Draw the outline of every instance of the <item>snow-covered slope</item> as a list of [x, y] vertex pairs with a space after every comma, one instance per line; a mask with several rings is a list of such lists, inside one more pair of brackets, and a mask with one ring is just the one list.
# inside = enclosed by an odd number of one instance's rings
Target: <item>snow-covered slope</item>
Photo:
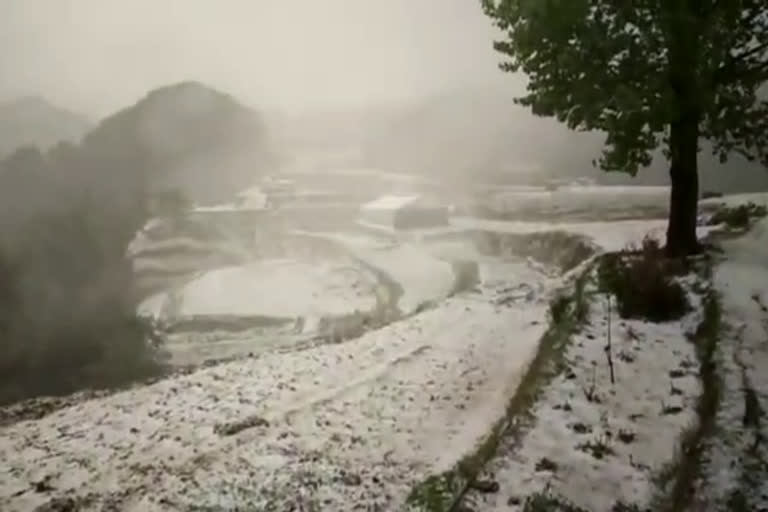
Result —
[[545, 295], [504, 308], [493, 305], [497, 293], [489, 290], [487, 296], [473, 295], [452, 299], [441, 307], [363, 336], [355, 342], [237, 361], [61, 410], [41, 420], [19, 423], [3, 429], [0, 438], [0, 509], [10, 512], [30, 510], [57, 497], [71, 496], [83, 510], [100, 510], [109, 504], [126, 511], [187, 510], [191, 507], [260, 510], [287, 510], [321, 504], [327, 510], [342, 511], [380, 504], [382, 510], [397, 510], [413, 484], [428, 475], [449, 468], [481, 439], [490, 424], [502, 414], [509, 394], [515, 388], [543, 333], [547, 304]]

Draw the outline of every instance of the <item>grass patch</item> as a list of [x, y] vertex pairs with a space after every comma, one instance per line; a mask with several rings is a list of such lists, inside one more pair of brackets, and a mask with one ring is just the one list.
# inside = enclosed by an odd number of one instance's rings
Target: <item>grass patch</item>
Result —
[[653, 510], [673, 512], [684, 509], [689, 502], [695, 480], [700, 474], [705, 448], [705, 440], [714, 433], [716, 416], [722, 394], [722, 384], [716, 368], [715, 355], [721, 327], [721, 307], [719, 298], [715, 292], [710, 292], [704, 299], [704, 314], [693, 338], [700, 367], [700, 377], [703, 389], [698, 399], [696, 407], [698, 422], [683, 432], [677, 453], [673, 460], [660, 471], [656, 478], [658, 484], [664, 495], [657, 498]]
[[639, 249], [631, 247], [617, 253], [607, 255], [601, 258], [598, 270], [599, 288], [604, 292], [615, 296], [621, 318], [645, 319], [655, 322], [661, 322], [679, 319], [689, 311], [690, 307], [685, 290], [675, 277], [687, 270], [679, 261], [667, 259], [657, 240], [650, 238], [646, 238]]
[[[547, 488], [542, 491], [530, 495], [525, 501], [523, 507], [523, 512], [593, 512], [578, 506], [561, 496], [552, 493], [550, 489]], [[628, 505], [619, 501], [611, 507], [610, 512], [645, 512], [635, 505]]]
[[524, 501], [523, 512], [591, 512], [586, 509], [579, 507], [562, 497], [554, 494], [547, 490], [535, 493], [531, 495]]
[[517, 441], [533, 422], [532, 408], [544, 387], [564, 369], [563, 358], [568, 342], [587, 317], [589, 305], [585, 290], [591, 270], [590, 266], [575, 282], [571, 295], [558, 295], [550, 304], [550, 322], [549, 327], [540, 341], [538, 350], [509, 403], [505, 416], [494, 425], [485, 439], [473, 452], [462, 459], [453, 469], [441, 474], [431, 476], [413, 488], [407, 500], [406, 510], [426, 512], [445, 512], [455, 510], [466, 492], [476, 480], [485, 464], [494, 456], [502, 439], [511, 436]]

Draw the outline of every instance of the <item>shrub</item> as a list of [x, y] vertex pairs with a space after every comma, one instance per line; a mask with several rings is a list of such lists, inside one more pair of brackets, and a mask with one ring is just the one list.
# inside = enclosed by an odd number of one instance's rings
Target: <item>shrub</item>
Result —
[[690, 309], [685, 290], [675, 278], [683, 269], [679, 261], [670, 260], [666, 258], [657, 241], [647, 237], [639, 250], [627, 249], [619, 253], [607, 255], [602, 258], [598, 271], [599, 284], [601, 291], [615, 295], [619, 314], [623, 318], [638, 318], [658, 322], [673, 320], [681, 317]]
[[560, 325], [565, 320], [571, 306], [572, 299], [568, 296], [563, 295], [559, 295], [551, 301], [549, 308], [550, 319], [553, 324]]
[[709, 225], [715, 225], [724, 224], [729, 227], [735, 229], [742, 229], [748, 227], [752, 219], [764, 217], [768, 214], [768, 209], [763, 205], [759, 205], [751, 202], [733, 207], [722, 206], [713, 214], [709, 221]]

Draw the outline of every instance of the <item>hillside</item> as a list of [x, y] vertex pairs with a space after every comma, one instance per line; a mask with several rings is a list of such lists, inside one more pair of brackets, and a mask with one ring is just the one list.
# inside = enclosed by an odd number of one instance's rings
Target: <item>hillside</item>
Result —
[[111, 169], [113, 175], [143, 175], [150, 190], [180, 188], [193, 199], [202, 203], [215, 202], [227, 199], [253, 182], [275, 157], [267, 149], [266, 130], [258, 113], [239, 103], [232, 97], [196, 82], [186, 82], [153, 90], [136, 104], [105, 119], [83, 139], [82, 150]]
[[66, 393], [76, 389], [114, 385], [147, 376], [158, 369], [145, 344], [146, 327], [135, 316], [137, 295], [132, 266], [125, 256], [127, 245], [147, 219], [152, 192], [180, 189], [197, 202], [217, 202], [244, 188], [256, 177], [264, 160], [265, 139], [258, 115], [227, 96], [199, 84], [185, 83], [153, 91], [133, 106], [104, 120], [79, 143], [61, 142], [50, 148], [22, 147], [0, 161], [0, 350], [0, 403], [38, 395]]
[[82, 115], [60, 108], [39, 97], [29, 96], [0, 104], [0, 158], [8, 155], [21, 146], [29, 145], [36, 146], [42, 149], [47, 149], [62, 140], [77, 142], [91, 127], [91, 122]]

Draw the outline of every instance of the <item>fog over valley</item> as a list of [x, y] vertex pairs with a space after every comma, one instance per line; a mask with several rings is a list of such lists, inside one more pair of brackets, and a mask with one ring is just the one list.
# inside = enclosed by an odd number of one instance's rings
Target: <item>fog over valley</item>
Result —
[[0, 512], [374, 511], [381, 512], [674, 512], [768, 510], [768, 428], [762, 413], [768, 406], [768, 145], [768, 5], [763, 2], [655, 2], [484, 0], [0, 0]]

